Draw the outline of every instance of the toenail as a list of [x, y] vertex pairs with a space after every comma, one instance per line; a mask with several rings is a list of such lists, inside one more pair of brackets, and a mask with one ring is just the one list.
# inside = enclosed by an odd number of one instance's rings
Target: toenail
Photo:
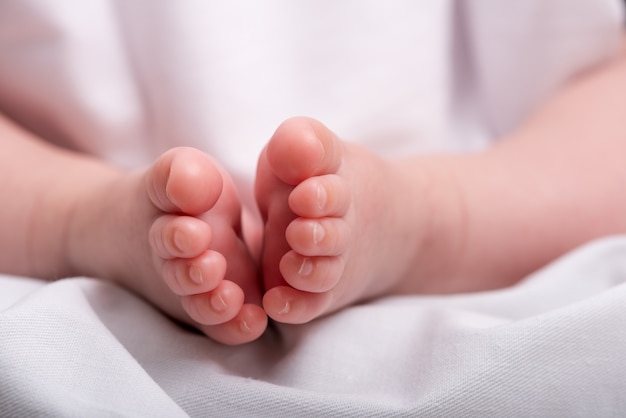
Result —
[[240, 330], [245, 333], [248, 334], [252, 332], [252, 330], [244, 319], [240, 323]]
[[188, 241], [186, 234], [182, 231], [178, 230], [174, 232], [173, 241], [176, 248], [177, 249], [182, 252], [186, 251], [189, 245], [189, 239]]
[[310, 275], [313, 270], [313, 264], [309, 258], [304, 258], [298, 271], [298, 274], [302, 276], [306, 276]]
[[279, 311], [278, 314], [283, 315], [289, 313], [290, 309], [291, 309], [290, 302], [291, 301], [287, 300], [282, 310]]
[[316, 194], [317, 202], [319, 209], [324, 209], [326, 205], [327, 199], [327, 194], [325, 188], [320, 185], [317, 186]]
[[217, 312], [223, 312], [227, 307], [225, 302], [219, 292], [214, 293], [210, 298], [210, 303], [213, 309]]
[[192, 265], [189, 269], [189, 276], [194, 283], [198, 284], [202, 284], [203, 282], [202, 271], [198, 266]]
[[313, 240], [314, 244], [317, 244], [321, 242], [325, 235], [325, 232], [323, 226], [319, 223], [315, 223], [313, 227]]

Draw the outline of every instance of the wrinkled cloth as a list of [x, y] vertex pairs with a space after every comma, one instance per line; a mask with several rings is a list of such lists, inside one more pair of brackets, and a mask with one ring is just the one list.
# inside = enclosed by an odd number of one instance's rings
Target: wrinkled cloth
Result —
[[3, 416], [257, 416], [528, 416], [620, 416], [626, 408], [626, 371], [623, 360], [626, 349], [626, 327], [622, 326], [626, 310], [626, 237], [616, 237], [592, 243], [564, 257], [511, 288], [474, 294], [430, 297], [392, 297], [350, 308], [301, 326], [275, 326], [258, 341], [239, 347], [225, 347], [178, 325], [129, 292], [101, 281], [83, 278], [65, 279], [52, 284], [4, 276], [0, 278], [0, 288], [13, 290], [0, 296], [0, 410]]
[[[349, 1], [227, 1], [0, 0], [0, 111], [55, 144], [95, 155], [121, 167], [142, 167], [170, 147], [189, 144], [210, 153], [234, 175], [244, 203], [251, 204], [256, 157], [277, 125], [291, 115], [317, 117], [342, 137], [361, 143], [388, 158], [415, 152], [465, 151], [480, 149], [518, 127], [537, 105], [573, 76], [611, 57], [622, 45], [622, 2], [609, 0], [567, 0], [504, 2], [499, 0]], [[69, 278], [50, 283], [22, 277], [0, 276], [0, 416], [237, 416], [619, 416], [626, 410], [626, 330], [622, 322], [626, 312], [626, 237], [614, 237], [585, 245], [508, 289], [467, 295], [390, 297], [357, 305], [299, 327], [273, 324], [262, 339], [241, 347], [224, 347], [175, 322], [129, 291], [93, 278]]]

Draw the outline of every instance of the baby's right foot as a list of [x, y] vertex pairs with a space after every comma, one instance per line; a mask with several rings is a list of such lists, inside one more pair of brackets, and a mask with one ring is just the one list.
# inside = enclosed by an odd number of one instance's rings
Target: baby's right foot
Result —
[[173, 317], [195, 327], [217, 341], [228, 344], [241, 344], [258, 338], [266, 328], [268, 318], [261, 307], [260, 285], [257, 279], [256, 268], [241, 235], [241, 209], [236, 191], [230, 177], [209, 157], [197, 150], [189, 148], [178, 148], [165, 153], [149, 169], [133, 174], [123, 174], [95, 189], [94, 193], [77, 208], [77, 219], [73, 224], [68, 241], [75, 273], [113, 279], [147, 299]]
[[357, 301], [391, 292], [414, 266], [423, 236], [426, 216], [423, 206], [416, 205], [406, 179], [397, 172], [391, 164], [357, 145], [342, 141], [318, 121], [304, 118], [294, 118], [283, 123], [274, 134], [259, 160], [256, 187], [257, 200], [265, 221], [265, 235], [263, 259], [263, 272], [266, 291], [262, 302], [268, 315], [276, 321], [287, 323], [303, 323]]

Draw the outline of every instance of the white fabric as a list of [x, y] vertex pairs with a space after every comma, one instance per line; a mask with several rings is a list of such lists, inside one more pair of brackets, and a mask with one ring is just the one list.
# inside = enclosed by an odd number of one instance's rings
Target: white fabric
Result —
[[[171, 145], [193, 145], [211, 152], [235, 174], [248, 201], [257, 154], [279, 121], [298, 113], [318, 118], [344, 137], [364, 143], [384, 155], [479, 148], [517, 126], [534, 105], [571, 76], [610, 56], [620, 44], [622, 11], [618, 0], [566, 0], [505, 2], [496, 0], [354, 1], [213, 1], [0, 0], [0, 109], [51, 141], [98, 155], [120, 165], [132, 167], [147, 163]], [[224, 347], [181, 327], [130, 293], [93, 279], [69, 279], [51, 283], [0, 275], [0, 416], [292, 416], [296, 415], [551, 416], [611, 416], [626, 410], [626, 369], [621, 360], [626, 348], [626, 331], [621, 321], [626, 309], [626, 237], [600, 241], [572, 254], [511, 289], [472, 295], [390, 298], [350, 308], [304, 326], [275, 326], [261, 340], [243, 347]]]
[[544, 416], [621, 416], [626, 408], [626, 372], [623, 361], [626, 350], [626, 330], [622, 321], [626, 312], [626, 237], [601, 241], [577, 251], [512, 288], [495, 292], [445, 297], [397, 297], [350, 308], [307, 325], [278, 327], [250, 345], [227, 348], [182, 328], [124, 290], [92, 279], [69, 279], [50, 284], [32, 282], [19, 286], [23, 279], [1, 277], [0, 287], [18, 291], [2, 295], [0, 319], [0, 403], [3, 416], [199, 416], [457, 416], [461, 417]]

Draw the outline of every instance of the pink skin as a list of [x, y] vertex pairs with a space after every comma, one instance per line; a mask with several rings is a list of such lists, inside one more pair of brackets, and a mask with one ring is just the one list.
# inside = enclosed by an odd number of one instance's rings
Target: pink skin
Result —
[[[404, 197], [406, 193], [398, 193], [404, 182], [393, 180], [397, 175], [390, 164], [360, 147], [340, 140], [322, 124], [314, 120], [303, 118], [293, 118], [283, 123], [277, 130], [261, 155], [257, 172], [256, 195], [265, 224], [265, 234], [263, 258], [263, 275], [266, 292], [263, 299], [263, 305], [268, 315], [279, 323], [303, 323], [352, 303], [389, 292], [404, 276], [421, 237], [398, 232], [418, 226], [400, 222], [410, 205], [399, 203], [398, 196]], [[394, 281], [378, 280], [382, 277], [394, 277]]]
[[[411, 156], [390, 163], [350, 143], [341, 141], [319, 122], [297, 117], [280, 126], [259, 159], [256, 196], [265, 222], [262, 275], [266, 293], [262, 298], [255, 265], [242, 239], [241, 210], [231, 179], [211, 158], [196, 150], [181, 148], [166, 153], [151, 167], [131, 174], [89, 156], [53, 146], [0, 115], [0, 202], [0, 271], [10, 274], [51, 279], [83, 275], [113, 280], [142, 296], [171, 316], [200, 329], [210, 337], [226, 344], [241, 344], [258, 338], [267, 327], [267, 314], [279, 322], [303, 323], [357, 301], [388, 293], [458, 292], [491, 289], [508, 285], [577, 246], [597, 237], [626, 233], [626, 176], [623, 110], [626, 106], [626, 53], [624, 48], [619, 55], [578, 76], [538, 108], [529, 120], [484, 152], [466, 155]], [[245, 231], [248, 238], [261, 236], [254, 229]]]
[[623, 119], [626, 97], [626, 52], [578, 76], [538, 108], [519, 128], [485, 150], [473, 153], [414, 155], [389, 162], [354, 144], [340, 140], [320, 122], [304, 118], [292, 118], [279, 126], [259, 158], [255, 193], [265, 225], [262, 265], [264, 287], [263, 306], [269, 317], [281, 323], [304, 323], [358, 301], [386, 294], [448, 293], [489, 290], [508, 286], [574, 248], [593, 239], [626, 232], [626, 165], [624, 161], [625, 137]]
[[[240, 202], [231, 179], [211, 158], [197, 150], [189, 148], [177, 148], [164, 153], [151, 167], [138, 173], [117, 176], [82, 202], [75, 221], [70, 225], [70, 253], [75, 255], [70, 262], [74, 271], [92, 273], [98, 277], [112, 278], [141, 295], [173, 317], [198, 329], [215, 340], [227, 344], [242, 344], [258, 338], [267, 327], [267, 317], [260, 306], [261, 295], [254, 262], [242, 238]], [[88, 235], [81, 231], [91, 231]]]

